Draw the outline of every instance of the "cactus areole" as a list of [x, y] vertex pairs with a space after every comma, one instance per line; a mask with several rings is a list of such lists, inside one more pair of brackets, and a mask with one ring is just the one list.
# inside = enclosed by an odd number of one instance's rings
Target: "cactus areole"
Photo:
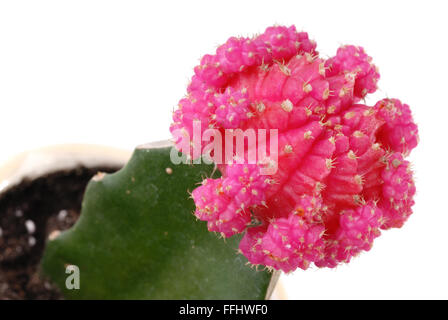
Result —
[[[384, 99], [371, 106], [363, 105], [363, 97], [376, 91], [379, 72], [363, 48], [349, 45], [340, 47], [334, 57], [327, 59], [319, 57], [315, 42], [309, 39], [307, 33], [297, 32], [295, 27], [274, 26], [267, 28], [264, 33], [252, 38], [231, 38], [217, 49], [215, 55], [205, 55], [195, 69], [186, 97], [180, 100], [178, 109], [174, 111], [171, 129], [178, 151], [186, 153], [182, 146], [186, 137], [193, 137], [194, 123], [200, 123], [200, 134], [204, 135], [208, 128], [222, 133], [239, 129], [244, 132], [277, 130], [276, 144], [270, 144], [271, 135], [267, 134], [268, 153], [253, 162], [248, 161], [248, 155], [257, 150], [257, 144], [244, 144], [243, 154], [232, 154], [231, 160], [216, 163], [223, 176], [216, 179], [206, 178], [192, 193], [196, 208], [194, 213], [198, 219], [207, 221], [209, 231], [216, 232], [228, 237], [238, 233], [245, 233], [238, 247], [251, 263], [289, 272], [298, 268], [307, 269], [312, 263], [319, 267], [334, 267], [369, 249], [382, 230], [401, 227], [411, 214], [415, 189], [409, 162], [404, 159], [418, 143], [418, 129], [413, 120], [409, 106], [396, 99]], [[206, 144], [204, 139], [193, 145], [192, 160], [205, 153]], [[273, 163], [278, 170], [268, 175], [262, 170]], [[223, 150], [235, 140], [221, 140]]]

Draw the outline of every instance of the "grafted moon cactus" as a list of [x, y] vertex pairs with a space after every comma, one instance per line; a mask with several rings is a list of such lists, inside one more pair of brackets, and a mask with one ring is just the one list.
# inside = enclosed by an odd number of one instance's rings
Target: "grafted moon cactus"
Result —
[[[238, 129], [276, 129], [278, 133], [278, 150], [269, 149], [270, 153], [277, 152], [276, 162], [277, 172], [266, 175], [262, 171], [268, 159], [272, 165], [273, 158], [258, 159], [256, 163], [251, 163], [245, 159], [254, 146], [244, 145], [243, 162], [228, 161], [217, 165], [223, 176], [217, 179], [207, 178], [191, 193], [196, 205], [195, 216], [208, 222], [208, 229], [228, 237], [238, 233], [245, 233], [238, 247], [253, 265], [263, 265], [288, 272], [298, 268], [307, 269], [312, 262], [319, 267], [334, 267], [343, 262], [347, 262], [360, 252], [369, 250], [382, 229], [401, 227], [411, 213], [415, 189], [409, 162], [404, 159], [417, 144], [418, 130], [412, 118], [409, 106], [396, 99], [384, 99], [372, 106], [363, 105], [362, 99], [377, 89], [378, 71], [362, 47], [344, 46], [337, 50], [336, 56], [326, 60], [320, 57], [307, 33], [296, 31], [295, 27], [268, 27], [264, 33], [253, 38], [231, 38], [217, 49], [215, 55], [205, 55], [196, 69], [186, 97], [181, 100], [173, 116], [171, 131], [178, 149], [187, 152], [180, 147], [186, 137], [194, 137], [195, 123], [200, 123], [200, 134], [211, 128], [221, 132]], [[192, 143], [193, 157], [205, 153], [205, 143], [199, 140], [199, 144]], [[222, 140], [222, 148], [235, 143]]]

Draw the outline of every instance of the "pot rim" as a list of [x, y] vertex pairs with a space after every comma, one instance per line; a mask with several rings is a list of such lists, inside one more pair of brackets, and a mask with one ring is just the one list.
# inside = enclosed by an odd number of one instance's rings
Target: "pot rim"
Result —
[[25, 179], [35, 179], [41, 176], [64, 170], [71, 169], [78, 166], [83, 166], [89, 168], [100, 166], [121, 166], [125, 165], [132, 155], [132, 151], [109, 146], [90, 144], [59, 144], [55, 145], [50, 145], [25, 151], [15, 155], [0, 164], [0, 194], [19, 184]]

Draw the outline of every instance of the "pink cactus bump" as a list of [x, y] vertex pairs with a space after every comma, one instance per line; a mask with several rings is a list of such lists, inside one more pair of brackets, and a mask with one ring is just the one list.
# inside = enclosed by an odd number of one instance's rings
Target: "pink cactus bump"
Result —
[[[251, 264], [290, 272], [298, 268], [306, 269], [312, 264], [318, 267], [334, 267], [371, 248], [382, 230], [401, 227], [411, 214], [415, 189], [409, 162], [404, 159], [418, 144], [418, 129], [413, 120], [409, 106], [396, 99], [384, 99], [372, 106], [363, 105], [363, 98], [376, 91], [379, 78], [378, 70], [363, 48], [349, 45], [339, 48], [335, 56], [324, 60], [316, 50], [316, 45], [305, 32], [297, 32], [295, 27], [273, 26], [254, 38], [231, 38], [211, 55], [205, 55], [195, 69], [186, 97], [180, 101], [170, 129], [177, 147], [185, 135], [194, 136], [194, 121], [201, 122], [201, 133], [210, 128], [223, 132], [227, 130], [274, 129], [278, 130], [277, 171], [269, 176], [261, 172], [265, 162], [250, 163], [246, 161], [230, 163], [217, 163], [222, 177], [204, 179], [192, 193], [196, 208], [195, 215], [199, 219], [207, 222], [209, 230], [227, 237], [244, 232], [239, 248]], [[245, 145], [244, 156], [251, 151], [249, 146]], [[201, 141], [200, 152], [206, 147]]]

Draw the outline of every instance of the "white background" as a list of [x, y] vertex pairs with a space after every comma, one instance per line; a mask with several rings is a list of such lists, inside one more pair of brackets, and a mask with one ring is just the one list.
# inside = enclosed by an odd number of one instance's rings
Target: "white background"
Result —
[[385, 96], [399, 98], [411, 105], [420, 130], [420, 145], [412, 153], [418, 191], [413, 215], [403, 229], [384, 232], [371, 251], [334, 270], [316, 268], [283, 277], [288, 296], [294, 299], [325, 298], [448, 298], [448, 264], [447, 247], [448, 225], [448, 167], [447, 150], [448, 108], [447, 101], [448, 49], [446, 33], [448, 29], [445, 1], [268, 1], [225, 1], [0, 1], [0, 162], [23, 150], [56, 143], [98, 143], [130, 149], [141, 143], [169, 138], [171, 112], [184, 93], [193, 68], [203, 54], [213, 52], [217, 46], [233, 35], [252, 35], [275, 23], [288, 25], [293, 24], [309, 33], [318, 43], [318, 50], [325, 56], [333, 55], [340, 44], [363, 45], [381, 71], [380, 90], [368, 103]]

